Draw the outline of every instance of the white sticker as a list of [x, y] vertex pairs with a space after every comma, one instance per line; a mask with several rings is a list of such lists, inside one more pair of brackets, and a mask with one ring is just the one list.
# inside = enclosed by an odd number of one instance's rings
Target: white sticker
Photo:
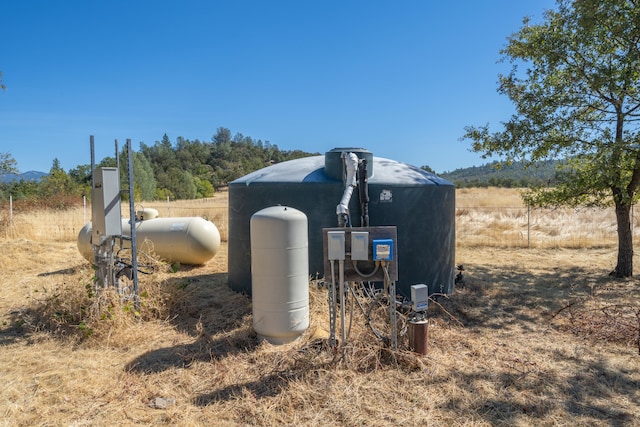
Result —
[[383, 190], [382, 190], [380, 194], [380, 202], [387, 203], [391, 203], [392, 201], [392, 194], [391, 190], [387, 189]]
[[172, 223], [170, 229], [170, 231], [180, 231], [184, 230], [186, 225], [184, 222], [179, 222], [181, 223]]

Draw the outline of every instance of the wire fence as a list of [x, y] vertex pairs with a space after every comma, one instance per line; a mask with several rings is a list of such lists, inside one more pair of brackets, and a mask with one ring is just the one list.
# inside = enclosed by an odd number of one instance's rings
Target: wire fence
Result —
[[[552, 247], [576, 248], [609, 247], [617, 244], [617, 223], [614, 208], [589, 208], [585, 207], [575, 208], [537, 209], [526, 207], [457, 207], [456, 212], [456, 234], [458, 245], [473, 246], [516, 247], [530, 248], [535, 247]], [[634, 207], [631, 209], [631, 229], [635, 238], [639, 231]]]
[[[40, 241], [76, 241], [81, 230], [91, 219], [91, 206], [84, 200], [79, 200], [78, 204], [74, 207], [62, 210], [54, 209], [34, 209], [22, 210], [21, 201], [11, 201], [0, 204], [0, 239], [26, 239]], [[212, 199], [200, 199], [196, 200], [167, 202], [153, 202], [135, 205], [136, 211], [143, 208], [152, 208], [157, 209], [160, 217], [202, 217], [211, 221], [216, 225], [223, 241], [227, 241], [228, 217], [228, 211], [226, 204], [221, 205], [219, 201]], [[123, 218], [128, 218], [129, 207], [128, 203], [122, 203], [121, 208]]]
[[[587, 208], [565, 209], [535, 209], [524, 207], [498, 207], [458, 206], [455, 213], [456, 241], [459, 246], [478, 246], [523, 248], [538, 247], [609, 247], [617, 244], [617, 225], [614, 209]], [[91, 206], [81, 201], [76, 207], [63, 210], [22, 210], [20, 200], [0, 203], [0, 238], [11, 239], [26, 239], [42, 241], [75, 241], [81, 229], [91, 219]], [[219, 230], [223, 241], [228, 241], [228, 210], [226, 201], [213, 198], [174, 202], [164, 201], [136, 204], [136, 210], [149, 207], [157, 209], [161, 217], [203, 217], [212, 221]], [[632, 231], [635, 238], [640, 232], [638, 221], [632, 208]], [[125, 202], [121, 210], [126, 218], [129, 208]]]

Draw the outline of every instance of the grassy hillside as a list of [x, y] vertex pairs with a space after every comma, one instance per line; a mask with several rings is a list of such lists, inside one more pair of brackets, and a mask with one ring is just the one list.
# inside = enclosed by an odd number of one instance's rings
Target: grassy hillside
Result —
[[466, 187], [485, 187], [489, 186], [500, 187], [521, 188], [533, 185], [546, 185], [554, 182], [557, 161], [548, 161], [537, 163], [527, 167], [521, 162], [517, 162], [510, 165], [502, 165], [498, 162], [494, 162], [479, 166], [457, 169], [453, 171], [440, 174], [438, 175], [452, 182], [459, 188]]

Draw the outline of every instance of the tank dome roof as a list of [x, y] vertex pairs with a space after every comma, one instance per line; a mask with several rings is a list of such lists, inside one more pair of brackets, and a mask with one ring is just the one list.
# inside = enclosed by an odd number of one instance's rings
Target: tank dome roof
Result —
[[[272, 183], [333, 182], [337, 181], [325, 173], [325, 156], [320, 155], [292, 160], [272, 165], [251, 173], [232, 182], [231, 185], [250, 185], [254, 183]], [[452, 186], [452, 183], [420, 168], [396, 161], [379, 157], [373, 157], [373, 174], [368, 180], [370, 184], [392, 184], [413, 185], [439, 185]]]

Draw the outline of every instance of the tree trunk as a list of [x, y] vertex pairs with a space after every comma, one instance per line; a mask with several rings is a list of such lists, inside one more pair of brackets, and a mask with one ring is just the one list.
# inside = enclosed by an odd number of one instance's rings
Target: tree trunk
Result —
[[631, 229], [631, 219], [630, 212], [632, 207], [628, 204], [616, 201], [616, 213], [618, 237], [618, 250], [617, 265], [612, 274], [617, 277], [631, 277], [633, 274], [633, 241]]

